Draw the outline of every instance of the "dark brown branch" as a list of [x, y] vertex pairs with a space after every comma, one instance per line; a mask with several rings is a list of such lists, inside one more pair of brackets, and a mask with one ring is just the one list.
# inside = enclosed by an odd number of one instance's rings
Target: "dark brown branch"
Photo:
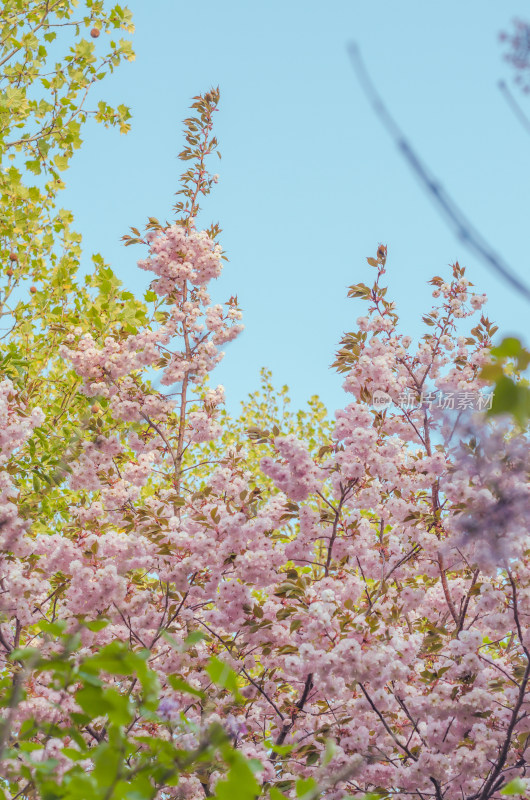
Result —
[[472, 581], [462, 606], [458, 623], [456, 633], [459, 633], [463, 628], [469, 604], [471, 598], [471, 594], [472, 590], [475, 585], [479, 575], [479, 570], [477, 569], [473, 574]]
[[411, 752], [407, 745], [402, 743], [394, 733], [379, 710], [375, 705], [362, 683], [358, 683], [367, 701], [380, 720], [388, 734], [389, 734], [397, 746], [409, 757], [416, 762], [418, 758]]
[[508, 756], [514, 730], [518, 720], [520, 710], [524, 702], [530, 675], [530, 653], [524, 644], [523, 633], [520, 622], [517, 601], [517, 591], [515, 582], [510, 571], [507, 572], [512, 589], [513, 613], [520, 644], [526, 656], [527, 663], [523, 678], [519, 687], [518, 695], [514, 705], [504, 741], [495, 765], [492, 770], [481, 791], [472, 796], [469, 800], [489, 800], [493, 795], [503, 784], [502, 771]]
[[[294, 726], [297, 718], [302, 711], [307, 700], [310, 692], [313, 687], [313, 674], [311, 673], [307, 676], [301, 696], [297, 703], [295, 705], [295, 710], [293, 711], [290, 723], [285, 724], [285, 721], [282, 729], [275, 740], [275, 746], [281, 746], [285, 740], [288, 734]], [[274, 751], [271, 756], [270, 760], [274, 762], [276, 759], [278, 754]]]

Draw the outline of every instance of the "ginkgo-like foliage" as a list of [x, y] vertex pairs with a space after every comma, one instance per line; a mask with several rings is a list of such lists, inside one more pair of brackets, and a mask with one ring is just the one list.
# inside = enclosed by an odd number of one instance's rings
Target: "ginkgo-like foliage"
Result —
[[[483, 313], [486, 296], [474, 292], [460, 264], [431, 281], [435, 305], [423, 316], [427, 332], [417, 344], [401, 332], [397, 312], [383, 285], [388, 253], [382, 244], [367, 262], [375, 280], [350, 287], [350, 296], [366, 302], [366, 311], [343, 339], [335, 362], [351, 400], [330, 423], [316, 398], [305, 417], [281, 413], [266, 374], [263, 397], [254, 396], [237, 422], [223, 412], [224, 389], [209, 381], [227, 346], [241, 334], [241, 314], [235, 295], [222, 305], [210, 297], [224, 263], [217, 225], [203, 231], [198, 224], [200, 202], [217, 181], [208, 171], [208, 157], [217, 149], [212, 123], [220, 92], [215, 89], [195, 98], [185, 126], [184, 172], [173, 223], [151, 219], [143, 236], [137, 228], [125, 243], [144, 247], [138, 266], [153, 276], [143, 302], [122, 289], [111, 270], [98, 259], [84, 289], [63, 286], [65, 262], [55, 260], [21, 313], [13, 309], [14, 331], [2, 346], [4, 374], [0, 384], [0, 646], [2, 721], [0, 732], [0, 797], [126, 800], [215, 797], [235, 800], [364, 796], [480, 800], [526, 791], [526, 753], [530, 724], [527, 686], [530, 675], [529, 449], [526, 434], [515, 423], [487, 415], [489, 376], [500, 368], [490, 353], [495, 328]], [[515, 356], [524, 368], [524, 351], [493, 350], [499, 360]]]

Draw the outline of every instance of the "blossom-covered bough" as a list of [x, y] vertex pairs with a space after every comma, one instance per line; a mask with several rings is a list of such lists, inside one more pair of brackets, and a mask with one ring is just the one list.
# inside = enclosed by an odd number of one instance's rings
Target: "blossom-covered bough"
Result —
[[[209, 284], [221, 273], [222, 257], [215, 227], [203, 232], [197, 228], [198, 200], [215, 183], [204, 163], [217, 144], [210, 134], [218, 91], [194, 99], [196, 116], [186, 121], [188, 147], [181, 156], [191, 161], [174, 225], [151, 221], [144, 239], [136, 229], [128, 242], [143, 242], [149, 250], [139, 267], [154, 274], [144, 323], [91, 332], [70, 330], [59, 353], [77, 376], [87, 415], [54, 474], [53, 491], [68, 498], [68, 516], [49, 514], [46, 531], [36, 528], [17, 481], [17, 467], [36, 427], [47, 430], [46, 408], [25, 408], [14, 381], [0, 383], [2, 426], [0, 653], [6, 682], [24, 679], [25, 692], [6, 705], [2, 738], [2, 773], [21, 796], [29, 796], [42, 777], [36, 766], [46, 758], [68, 798], [100, 778], [101, 758], [122, 735], [129, 744], [125, 759], [111, 763], [106, 798], [121, 797], [126, 774], [138, 797], [182, 798], [229, 797], [221, 761], [199, 761], [206, 751], [224, 746], [215, 731], [223, 730], [234, 752], [255, 760], [239, 797], [375, 795], [476, 800], [495, 798], [508, 783], [524, 792], [530, 723], [527, 687], [530, 674], [530, 573], [528, 527], [528, 444], [523, 433], [476, 414], [468, 406], [484, 402], [485, 380], [481, 377], [495, 329], [483, 314], [467, 336], [456, 327], [483, 307], [485, 296], [475, 294], [458, 263], [449, 278], [432, 280], [437, 305], [423, 318], [429, 330], [416, 347], [398, 331], [398, 316], [382, 285], [388, 252], [382, 245], [368, 264], [377, 271], [374, 286], [354, 285], [349, 292], [369, 305], [355, 332], [345, 335], [335, 363], [353, 400], [336, 414], [333, 435], [316, 453], [294, 435], [253, 429], [247, 443], [222, 444], [223, 387], [211, 388], [204, 382], [223, 356], [221, 348], [239, 335], [241, 313], [234, 297], [225, 305], [211, 303]], [[78, 636], [71, 682], [62, 686], [54, 672], [34, 665], [57, 652], [57, 634]], [[249, 469], [253, 447], [269, 448], [258, 473]], [[101, 680], [107, 688], [104, 703], [87, 716]], [[149, 772], [140, 759], [152, 740], [158, 745]], [[25, 736], [33, 745], [17, 753], [12, 744]], [[372, 403], [378, 392], [388, 398], [384, 408]], [[164, 742], [179, 748], [169, 760]]]

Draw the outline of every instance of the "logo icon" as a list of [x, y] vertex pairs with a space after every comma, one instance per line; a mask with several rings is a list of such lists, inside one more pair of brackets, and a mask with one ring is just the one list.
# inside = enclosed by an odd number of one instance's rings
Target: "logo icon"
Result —
[[375, 390], [372, 395], [372, 405], [376, 410], [381, 411], [386, 409], [392, 404], [392, 400], [389, 394], [381, 390]]

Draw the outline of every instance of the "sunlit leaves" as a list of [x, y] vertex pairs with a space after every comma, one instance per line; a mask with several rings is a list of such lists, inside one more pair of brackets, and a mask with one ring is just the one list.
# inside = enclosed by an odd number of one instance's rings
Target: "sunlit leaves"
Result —
[[516, 337], [506, 337], [499, 344], [491, 349], [492, 360], [482, 368], [481, 375], [483, 379], [494, 383], [492, 406], [488, 413], [493, 416], [497, 415], [508, 414], [514, 417], [523, 428], [530, 417], [530, 389], [528, 385], [528, 380], [520, 376], [530, 365], [530, 353]]

